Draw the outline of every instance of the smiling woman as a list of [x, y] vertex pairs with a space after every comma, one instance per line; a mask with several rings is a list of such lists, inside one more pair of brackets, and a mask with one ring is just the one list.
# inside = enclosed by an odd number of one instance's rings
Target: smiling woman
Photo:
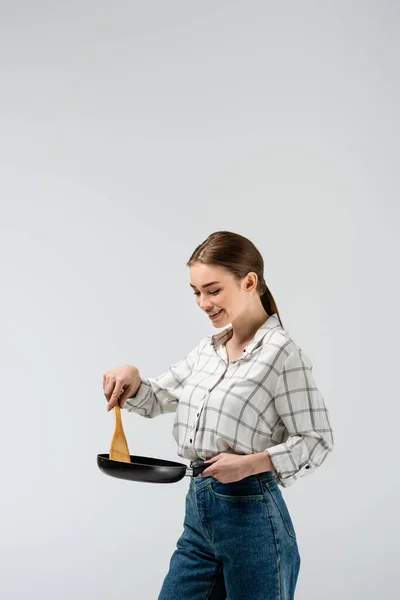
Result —
[[300, 558], [295, 528], [279, 487], [289, 487], [321, 466], [333, 448], [333, 434], [327, 408], [313, 377], [311, 361], [283, 327], [275, 301], [264, 279], [264, 264], [261, 254], [250, 240], [234, 232], [220, 231], [212, 234], [196, 248], [186, 265], [190, 268], [190, 283], [198, 308], [203, 311], [216, 328], [226, 327], [217, 333], [205, 336], [185, 357], [159, 376], [144, 378], [135, 373], [134, 391], [128, 387], [125, 408], [150, 419], [168, 412], [176, 412], [172, 433], [177, 445], [177, 455], [190, 460], [192, 468], [207, 464], [202, 473], [193, 472], [186, 498], [184, 530], [177, 543], [158, 600], [217, 600], [250, 598], [254, 600], [293, 600], [300, 566]]

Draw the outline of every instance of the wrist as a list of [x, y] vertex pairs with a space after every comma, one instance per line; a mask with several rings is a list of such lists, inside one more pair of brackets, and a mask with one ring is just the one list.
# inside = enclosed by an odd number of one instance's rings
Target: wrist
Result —
[[268, 471], [276, 471], [272, 462], [269, 454], [267, 451], [245, 455], [248, 460], [249, 468], [249, 474], [252, 475]]

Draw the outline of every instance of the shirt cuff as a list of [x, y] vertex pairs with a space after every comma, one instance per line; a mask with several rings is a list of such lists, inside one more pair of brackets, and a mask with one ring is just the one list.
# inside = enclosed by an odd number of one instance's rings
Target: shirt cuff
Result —
[[148, 398], [149, 392], [152, 393], [152, 390], [150, 385], [146, 379], [141, 379], [141, 383], [135, 395], [131, 397], [126, 399], [125, 403], [123, 408], [129, 411], [137, 412], [141, 414], [145, 412], [139, 407], [143, 404], [145, 404]]
[[276, 477], [279, 484], [283, 487], [289, 487], [294, 484], [296, 480], [310, 473], [314, 470], [311, 464], [307, 462], [300, 466], [297, 465], [289, 448], [286, 443], [281, 443], [265, 450], [269, 455], [272, 463], [276, 471]]

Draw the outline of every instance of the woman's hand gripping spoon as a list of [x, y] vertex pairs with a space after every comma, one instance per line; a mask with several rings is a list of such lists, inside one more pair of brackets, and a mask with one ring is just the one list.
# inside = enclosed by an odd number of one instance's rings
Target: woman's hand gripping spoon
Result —
[[115, 428], [110, 447], [109, 456], [110, 459], [113, 460], [125, 462], [131, 462], [130, 455], [127, 443], [122, 424], [121, 415], [121, 411], [118, 400], [114, 407]]

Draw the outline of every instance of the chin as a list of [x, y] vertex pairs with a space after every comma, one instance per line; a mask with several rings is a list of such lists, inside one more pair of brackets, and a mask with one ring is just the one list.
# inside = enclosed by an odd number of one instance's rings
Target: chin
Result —
[[226, 315], [223, 316], [223, 317], [216, 322], [211, 321], [211, 324], [216, 328], [221, 328], [225, 326], [227, 321]]

